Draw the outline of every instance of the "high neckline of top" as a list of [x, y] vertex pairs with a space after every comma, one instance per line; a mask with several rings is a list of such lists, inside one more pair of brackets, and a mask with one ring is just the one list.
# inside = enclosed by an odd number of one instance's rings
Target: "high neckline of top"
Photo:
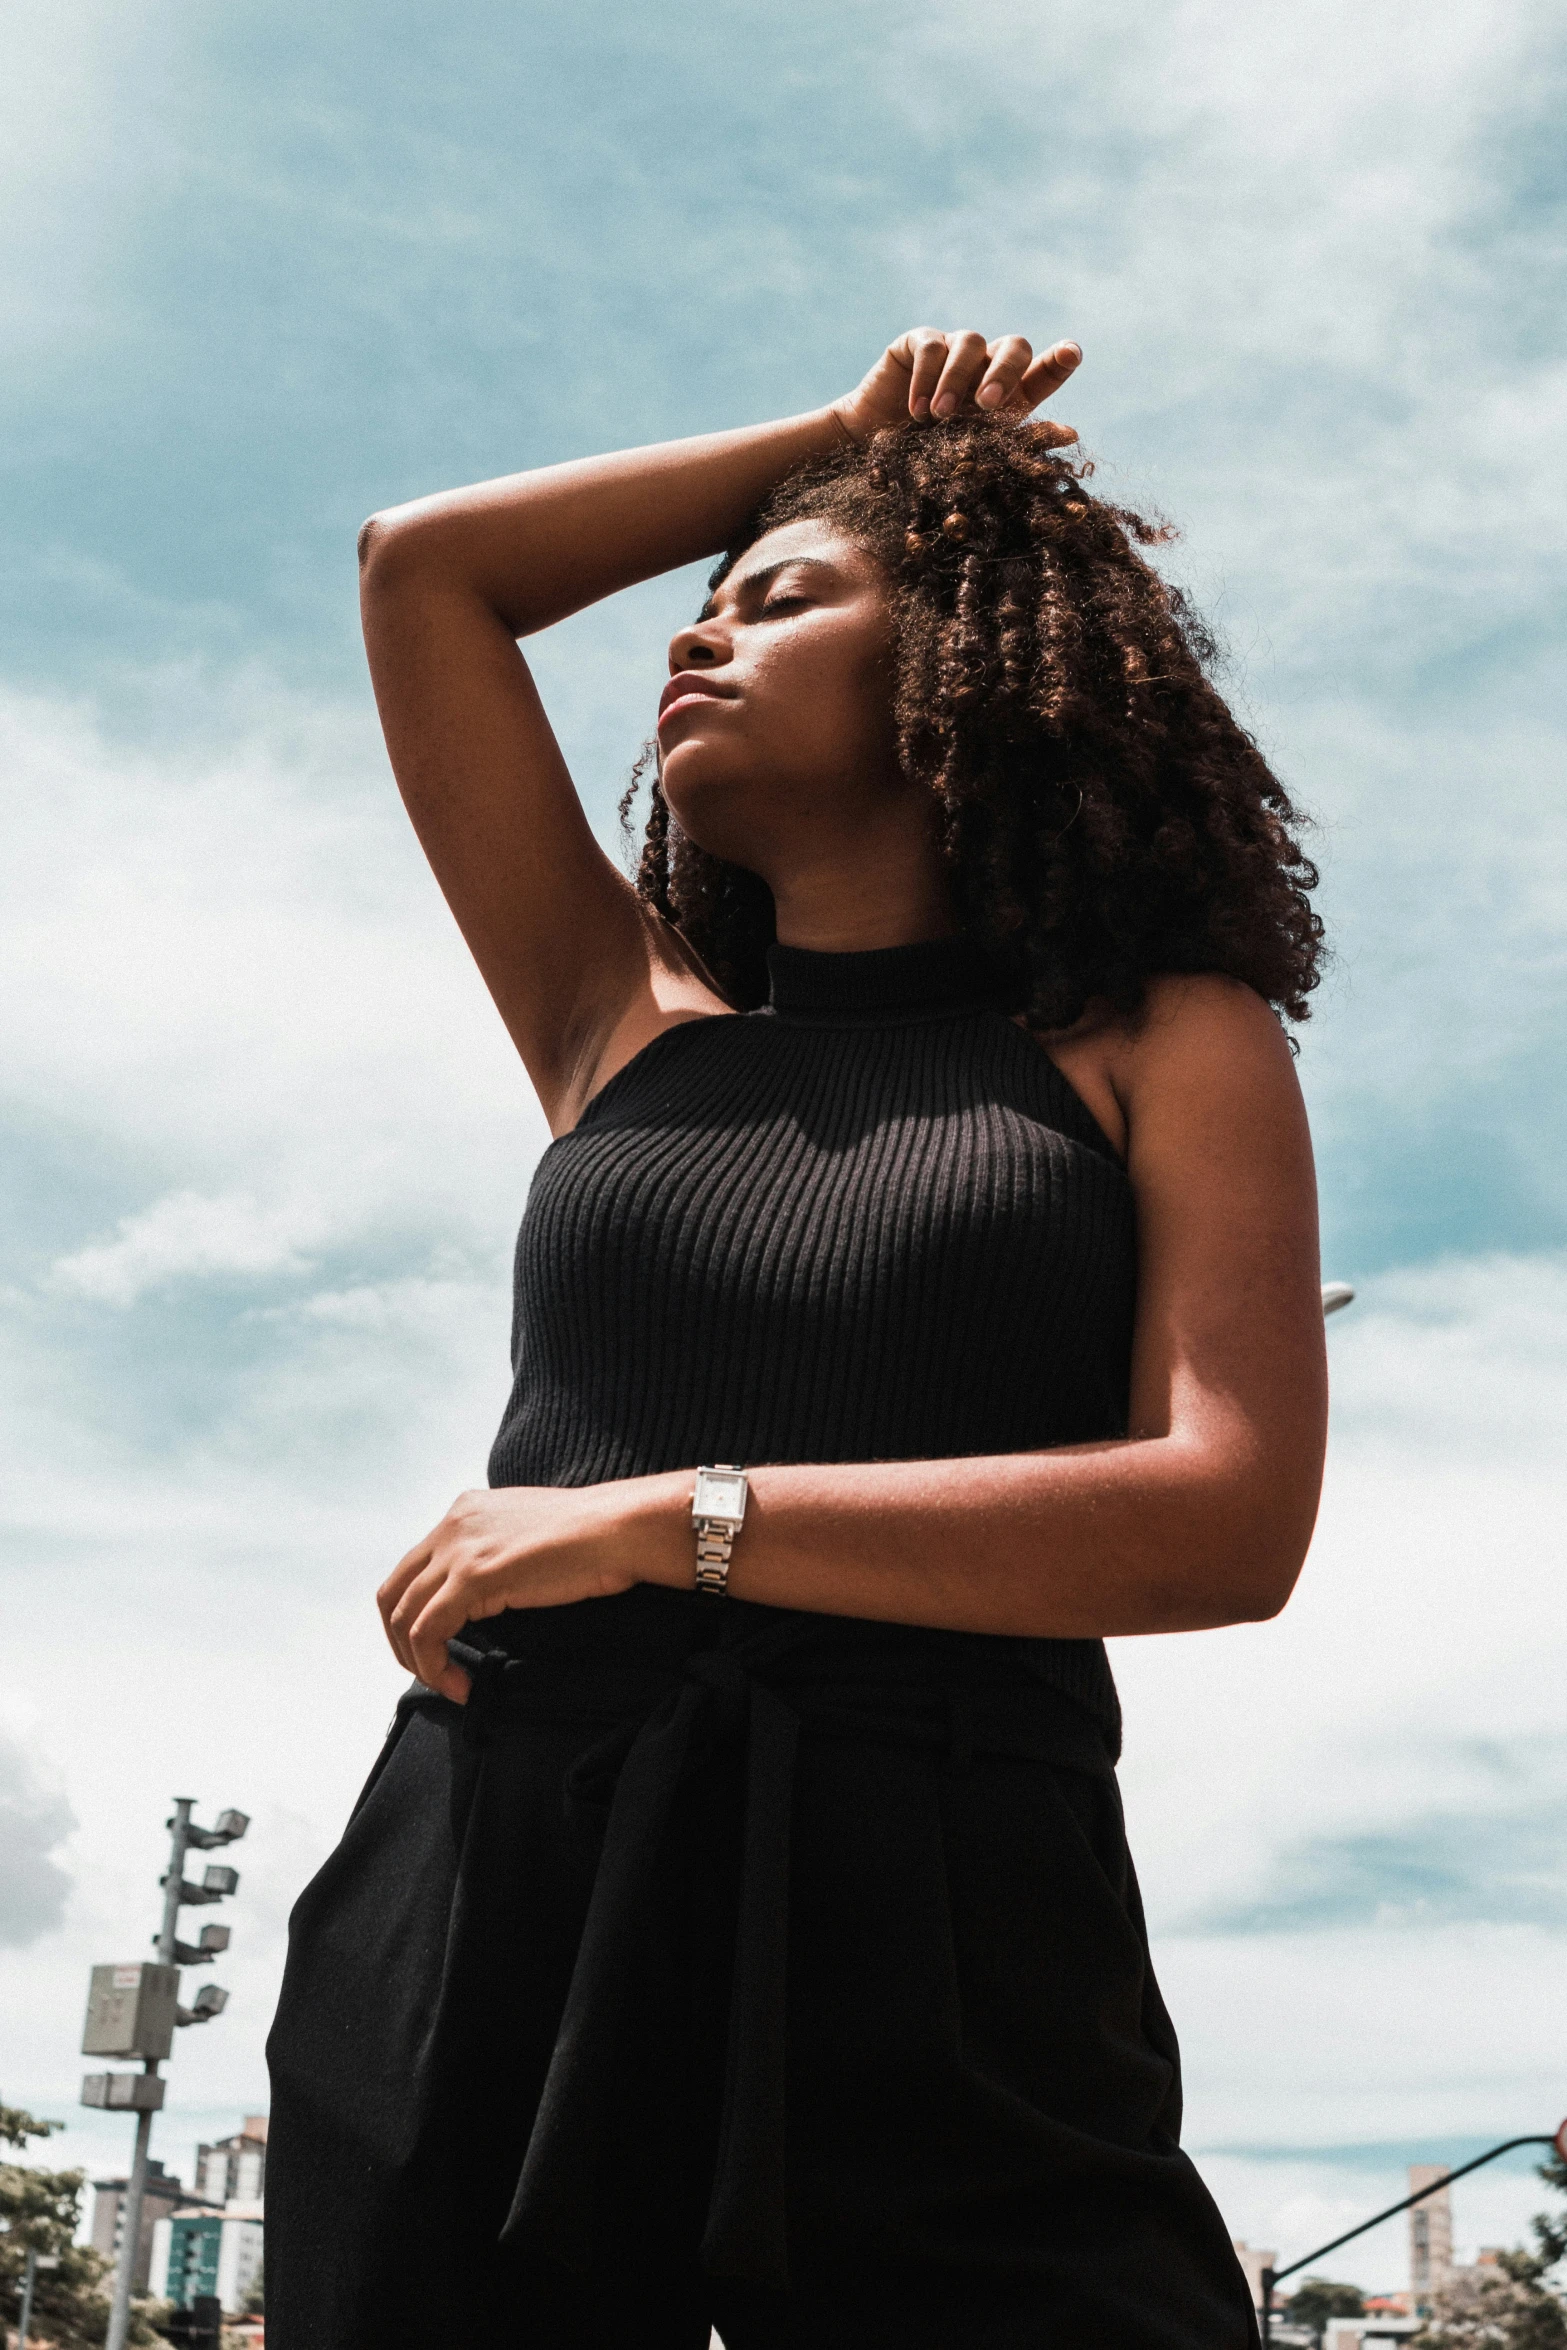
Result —
[[999, 984], [986, 956], [972, 941], [961, 937], [947, 937], [899, 947], [845, 952], [823, 952], [774, 943], [767, 949], [771, 1011], [786, 1019], [863, 1020], [974, 1009], [996, 1002]]

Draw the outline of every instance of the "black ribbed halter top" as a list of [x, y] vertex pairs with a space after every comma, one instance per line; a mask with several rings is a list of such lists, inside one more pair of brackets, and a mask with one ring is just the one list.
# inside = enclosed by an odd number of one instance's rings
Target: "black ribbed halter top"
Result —
[[[576, 1485], [721, 1461], [756, 1464], [936, 1458], [1039, 1449], [1125, 1434], [1135, 1276], [1134, 1220], [1127, 1177], [1099, 1126], [1039, 1044], [999, 1009], [986, 961], [968, 942], [950, 939], [888, 950], [830, 955], [775, 945], [768, 953], [772, 1000], [760, 1011], [698, 1018], [663, 1032], [610, 1080], [540, 1160], [517, 1241], [512, 1392], [490, 1460], [491, 1483]], [[1119, 1713], [1099, 1641], [1030, 1641], [1005, 1644], [1116, 1735]]]

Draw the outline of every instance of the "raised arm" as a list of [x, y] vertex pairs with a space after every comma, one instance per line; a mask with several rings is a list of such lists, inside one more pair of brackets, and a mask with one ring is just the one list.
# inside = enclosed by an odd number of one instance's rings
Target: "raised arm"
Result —
[[361, 533], [362, 612], [372, 677], [394, 772], [425, 852], [557, 1133], [570, 1126], [609, 1056], [623, 1058], [672, 1020], [722, 1008], [677, 936], [651, 918], [594, 839], [517, 641], [633, 583], [719, 551], [772, 486], [808, 460], [903, 414], [941, 413], [967, 399], [1024, 413], [1072, 372], [1076, 346], [1061, 346], [1037, 360], [1017, 337], [998, 344], [921, 329], [890, 347], [856, 392], [830, 407], [771, 424], [560, 465], [421, 500], [374, 516]]
[[395, 776], [427, 857], [556, 1131], [572, 1124], [613, 1034], [628, 1022], [652, 1035], [671, 1012], [720, 1008], [673, 936], [652, 921], [594, 837], [517, 641], [622, 588], [715, 551], [778, 478], [832, 444], [837, 429], [826, 410], [778, 424], [561, 465], [430, 498], [373, 518], [361, 535], [362, 612], [372, 678]]

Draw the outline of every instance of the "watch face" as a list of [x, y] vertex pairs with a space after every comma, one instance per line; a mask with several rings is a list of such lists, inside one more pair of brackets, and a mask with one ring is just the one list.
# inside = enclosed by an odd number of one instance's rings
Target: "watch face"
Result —
[[694, 1505], [694, 1515], [734, 1519], [737, 1523], [745, 1515], [746, 1481], [742, 1475], [701, 1471], [698, 1477]]

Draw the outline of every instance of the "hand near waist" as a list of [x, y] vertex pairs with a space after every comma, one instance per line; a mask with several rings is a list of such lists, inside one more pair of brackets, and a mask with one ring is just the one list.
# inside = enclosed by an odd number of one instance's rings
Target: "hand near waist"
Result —
[[376, 1595], [387, 1637], [400, 1662], [429, 1688], [461, 1704], [468, 1695], [468, 1676], [449, 1662], [445, 1644], [469, 1622], [490, 1618], [508, 1609], [554, 1607], [625, 1592], [638, 1580], [627, 1532], [629, 1483], [578, 1487], [475, 1489], [461, 1494], [435, 1528], [406, 1554]]
[[[1320, 1415], [1307, 1397], [1272, 1444], [1244, 1404], [1202, 1412], [1200, 1426], [1031, 1453], [853, 1464], [764, 1465], [749, 1472], [750, 1496], [728, 1586], [735, 1598], [793, 1610], [1011, 1637], [1088, 1638], [1204, 1628], [1274, 1615], [1289, 1596], [1311, 1532], [1320, 1466]], [[614, 1596], [643, 1581], [690, 1592], [696, 1582], [690, 1469], [578, 1488], [516, 1487], [468, 1492], [401, 1562], [378, 1595], [387, 1635], [401, 1662], [429, 1688], [461, 1704], [468, 1694], [468, 1677], [447, 1658], [446, 1642], [472, 1620]]]

